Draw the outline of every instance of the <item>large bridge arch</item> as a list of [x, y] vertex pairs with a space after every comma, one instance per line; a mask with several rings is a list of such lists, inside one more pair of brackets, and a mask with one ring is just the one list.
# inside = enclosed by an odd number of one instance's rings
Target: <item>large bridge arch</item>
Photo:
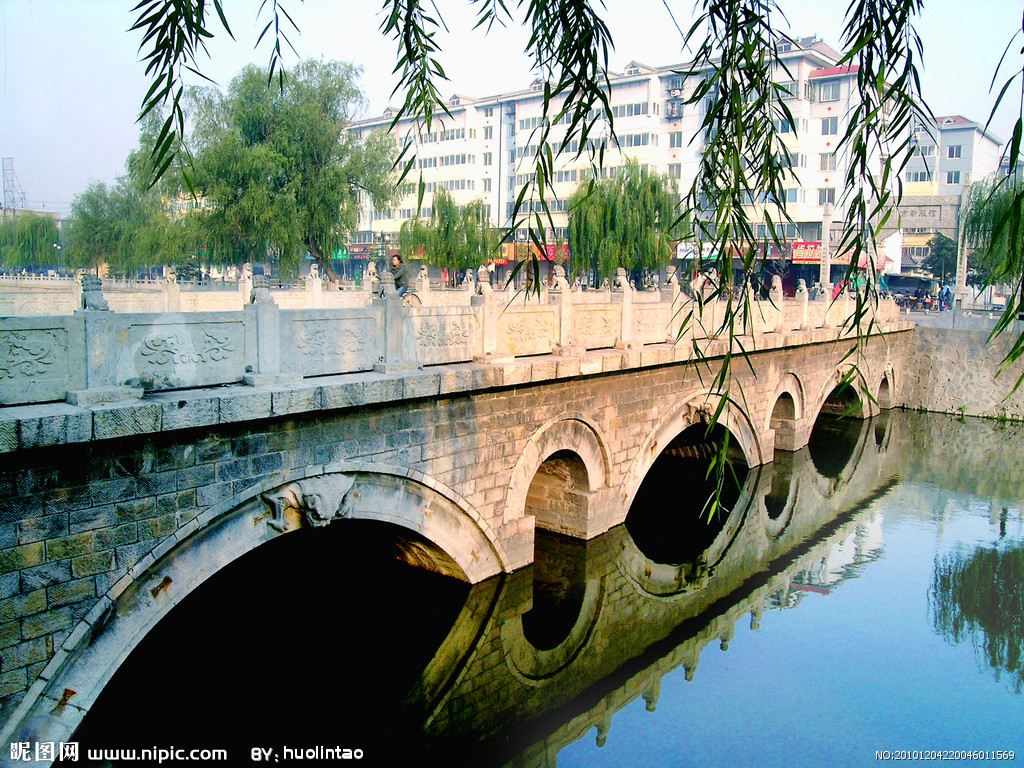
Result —
[[[404, 560], [474, 583], [511, 569], [511, 562], [495, 534], [458, 494], [418, 472], [376, 464], [335, 463], [269, 479], [215, 506], [161, 542], [110, 589], [76, 627], [34, 683], [0, 735], [6, 741], [16, 732], [21, 740], [48, 742], [68, 741], [109, 680], [138, 644], [173, 608], [223, 568], [259, 546], [293, 531], [327, 524], [344, 517], [389, 522], [419, 535], [400, 549]], [[336, 515], [318, 521], [315, 507], [341, 488]], [[283, 509], [274, 500], [290, 496]], [[296, 491], [302, 495], [295, 506]]]
[[[707, 423], [720, 404], [722, 396], [705, 391], [694, 394], [682, 402], [659, 422], [637, 452], [623, 480], [617, 506], [621, 517], [614, 524], [623, 522], [644, 479], [663, 450], [671, 443], [674, 438], [691, 426]], [[744, 455], [748, 466], [753, 467], [766, 463], [756, 428], [741, 406], [729, 399], [722, 407], [717, 423], [725, 428], [737, 442]]]

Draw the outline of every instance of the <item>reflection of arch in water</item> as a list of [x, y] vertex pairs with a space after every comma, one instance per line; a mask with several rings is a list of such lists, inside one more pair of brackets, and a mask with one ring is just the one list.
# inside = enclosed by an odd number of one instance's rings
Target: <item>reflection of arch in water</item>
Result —
[[[263, 544], [290, 532], [324, 524], [309, 508], [311, 493], [329, 498], [332, 488], [348, 488], [335, 511], [337, 516], [391, 522], [418, 535], [407, 537], [399, 553], [402, 559], [473, 583], [506, 570], [507, 557], [487, 525], [460, 496], [421, 474], [380, 465], [339, 465], [328, 465], [326, 474], [299, 473], [270, 480], [214, 507], [166, 539], [109, 590], [74, 631], [40, 677], [41, 688], [25, 699], [8, 723], [4, 736], [17, 732], [42, 741], [67, 741], [114, 673], [143, 637], [177, 604], [226, 565]], [[284, 498], [276, 510], [271, 499]]]
[[501, 628], [501, 643], [511, 670], [523, 682], [531, 686], [540, 685], [556, 677], [570, 666], [587, 643], [592, 632], [599, 619], [605, 598], [604, 577], [593, 577], [586, 580], [579, 611], [575, 620], [562, 641], [550, 648], [538, 649], [528, 640], [524, 630], [523, 615], [505, 621]]
[[765, 486], [762, 498], [764, 506], [766, 533], [773, 538], [778, 537], [788, 526], [798, 505], [800, 496], [800, 479], [795, 472], [796, 465], [807, 458], [802, 449], [800, 452], [777, 452], [773, 462], [766, 466], [762, 476]]
[[807, 448], [813, 466], [818, 475], [819, 484], [823, 482], [822, 493], [828, 499], [840, 488], [846, 485], [861, 460], [869, 442], [874, 445], [872, 421], [852, 418], [836, 418], [827, 416], [819, 417], [812, 432]]
[[658, 563], [641, 549], [632, 535], [628, 533], [623, 537], [622, 551], [618, 560], [618, 567], [641, 591], [656, 597], [668, 597], [681, 596], [705, 587], [715, 568], [723, 559], [749, 517], [748, 513], [757, 497], [762, 467], [757, 467], [747, 472], [742, 488], [735, 503], [727, 515], [723, 513], [716, 536], [698, 556], [681, 563]]

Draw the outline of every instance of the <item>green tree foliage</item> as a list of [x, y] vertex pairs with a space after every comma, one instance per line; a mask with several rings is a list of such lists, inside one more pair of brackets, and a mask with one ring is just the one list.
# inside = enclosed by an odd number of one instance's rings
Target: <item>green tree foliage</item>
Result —
[[614, 177], [596, 180], [580, 185], [570, 199], [568, 207], [568, 245], [578, 264], [583, 263], [593, 269], [599, 280], [612, 277], [619, 267], [632, 271], [658, 270], [667, 265], [672, 256], [675, 243], [687, 233], [677, 216], [678, 196], [674, 181], [669, 177], [652, 173], [635, 162], [630, 162], [618, 170]]
[[970, 555], [957, 551], [936, 560], [929, 597], [930, 611], [936, 631], [952, 644], [970, 642], [979, 660], [991, 668], [997, 678], [1005, 674], [1010, 687], [1019, 695], [1024, 687], [1024, 548], [1008, 549], [979, 548]]
[[0, 267], [8, 269], [54, 265], [57, 261], [55, 245], [60, 244], [60, 234], [55, 220], [51, 217], [34, 213], [23, 213], [17, 216], [0, 218]]
[[992, 176], [971, 186], [961, 217], [964, 240], [968, 250], [968, 267], [978, 278], [985, 277], [985, 284], [1020, 284], [1022, 264], [1021, 255], [1024, 251], [1024, 227], [1012, 227], [1010, 223], [1016, 198], [1022, 192], [1020, 180], [1015, 176], [1002, 177]]
[[460, 210], [447, 190], [438, 190], [433, 196], [431, 217], [428, 221], [418, 218], [411, 219], [403, 223], [399, 235], [399, 244], [402, 252], [410, 256], [426, 259], [432, 265], [454, 272], [475, 268], [493, 254], [498, 242], [498, 233], [489, 223], [485, 204], [479, 199], [472, 201]]
[[232, 82], [225, 93], [211, 87], [194, 94], [192, 116], [195, 126], [188, 142], [194, 158], [193, 184], [204, 205], [191, 221], [214, 260], [240, 262], [265, 259], [269, 255], [279, 256], [283, 269], [294, 272], [300, 258], [308, 252], [332, 280], [338, 280], [329, 262], [332, 252], [356, 226], [361, 192], [370, 195], [376, 207], [388, 205], [396, 192], [391, 173], [395, 143], [390, 136], [376, 133], [359, 141], [346, 129], [364, 99], [355, 84], [358, 68], [339, 62], [306, 61], [297, 66], [279, 88], [267, 88], [268, 71], [249, 65]]
[[190, 257], [187, 247], [190, 242], [187, 230], [171, 217], [167, 200], [139, 179], [122, 176], [111, 186], [95, 181], [73, 200], [67, 241], [70, 260], [75, 266], [94, 269], [106, 263], [114, 273], [129, 274], [149, 267], [184, 264]]
[[956, 269], [957, 255], [957, 246], [955, 241], [944, 235], [937, 233], [927, 242], [930, 250], [929, 256], [922, 262], [922, 266], [929, 270], [940, 280], [950, 279]]

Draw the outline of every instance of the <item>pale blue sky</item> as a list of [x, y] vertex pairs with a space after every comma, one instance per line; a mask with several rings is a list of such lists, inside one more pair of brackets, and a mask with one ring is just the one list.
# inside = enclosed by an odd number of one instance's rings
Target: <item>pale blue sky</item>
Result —
[[[122, 171], [125, 156], [137, 141], [135, 115], [147, 87], [143, 65], [137, 62], [138, 34], [128, 34], [135, 0], [0, 0], [0, 156], [11, 157], [30, 206], [67, 211], [71, 200], [92, 180], [110, 182]], [[1014, 31], [1020, 29], [1023, 0], [986, 0], [968, 5], [959, 0], [930, 0], [918, 25], [925, 43], [924, 94], [936, 114], [960, 114], [980, 122], [986, 120], [994, 97], [987, 92], [996, 63]], [[368, 114], [380, 114], [393, 87], [394, 44], [378, 32], [380, 0], [282, 0], [302, 31], [292, 37], [300, 56], [347, 60], [364, 67], [363, 87], [369, 98]], [[453, 34], [442, 39], [442, 61], [451, 81], [441, 91], [483, 96], [526, 87], [532, 78], [522, 51], [527, 38], [521, 29], [497, 30], [488, 35], [472, 30], [473, 14], [467, 2], [436, 1]], [[654, 66], [683, 62], [687, 57], [680, 49], [680, 38], [661, 0], [607, 0], [606, 18], [617, 46], [610, 65], [618, 70], [632, 58]], [[231, 0], [226, 3], [237, 42], [220, 33], [216, 39], [205, 71], [223, 84], [247, 61], [265, 64], [269, 51], [265, 44], [254, 53], [259, 0]], [[816, 35], [839, 48], [844, 3], [832, 0], [779, 0], [794, 35]], [[688, 28], [693, 0], [667, 0], [681, 27]], [[1009, 138], [1013, 117], [998, 115], [992, 129], [1001, 140]], [[1022, 64], [1019, 53], [1009, 60], [1017, 69]]]

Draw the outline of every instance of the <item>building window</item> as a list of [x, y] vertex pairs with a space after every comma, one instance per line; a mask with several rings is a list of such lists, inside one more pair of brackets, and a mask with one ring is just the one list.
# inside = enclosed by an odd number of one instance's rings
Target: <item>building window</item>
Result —
[[818, 205], [822, 206], [828, 203], [835, 204], [835, 188], [820, 188], [818, 191]]
[[948, 171], [946, 174], [946, 184], [961, 184], [961, 171]]
[[670, 148], [675, 148], [683, 146], [683, 136], [682, 132], [671, 132], [670, 135]]
[[819, 92], [819, 101], [825, 102], [834, 101], [838, 101], [840, 97], [840, 81], [835, 80], [820, 83]]
[[947, 158], [952, 159], [961, 158], [962, 154], [962, 145], [952, 145], [947, 147]]
[[483, 109], [484, 118], [488, 118], [493, 116], [494, 107], [487, 107]]
[[820, 171], [832, 171], [836, 170], [836, 159], [834, 153], [824, 153], [819, 155], [820, 163]]
[[484, 140], [489, 140], [493, 138], [493, 126], [485, 126], [483, 130], [483, 136]]
[[487, 166], [492, 165], [492, 153], [488, 152], [484, 152], [482, 155], [483, 161], [483, 165]]
[[483, 178], [483, 191], [487, 192], [491, 192], [491, 186], [492, 182], [491, 178]]
[[838, 135], [838, 117], [828, 117], [822, 119], [822, 135]]
[[671, 178], [676, 179], [682, 179], [682, 164], [668, 164], [668, 174]]
[[775, 125], [776, 133], [783, 134], [793, 132], [793, 127], [789, 120], [783, 119], [779, 119], [775, 121]]
[[930, 182], [934, 179], [931, 171], [908, 171], [905, 177], [907, 182], [913, 183], [916, 182]]

